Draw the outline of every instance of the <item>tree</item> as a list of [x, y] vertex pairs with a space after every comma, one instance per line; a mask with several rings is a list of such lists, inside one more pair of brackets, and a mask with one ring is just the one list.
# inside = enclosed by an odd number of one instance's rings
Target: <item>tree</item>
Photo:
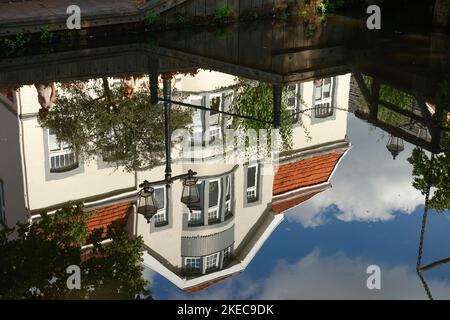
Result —
[[[142, 267], [138, 264], [142, 259], [142, 254], [144, 247], [142, 238], [130, 239], [127, 231], [117, 224], [109, 226], [105, 236], [113, 241], [108, 244], [101, 244], [103, 230], [98, 229], [90, 233], [87, 226], [87, 222], [91, 215], [84, 212], [82, 204], [61, 208], [53, 215], [43, 215], [41, 220], [32, 224], [18, 224], [15, 228], [0, 230], [0, 299], [122, 299], [151, 298], [147, 281], [142, 278]], [[81, 275], [81, 289], [68, 289], [67, 280], [70, 275], [66, 273], [67, 267], [73, 265], [80, 266]], [[88, 251], [82, 249], [82, 245], [92, 244], [93, 248]]]
[[[165, 145], [164, 132], [164, 115], [161, 105], [151, 105], [148, 92], [140, 91], [134, 93], [130, 96], [125, 96], [125, 86], [113, 86], [111, 89], [106, 78], [105, 78], [87, 83], [76, 82], [71, 84], [66, 90], [66, 94], [60, 96], [55, 100], [55, 105], [44, 118], [40, 120], [42, 126], [50, 129], [55, 133], [58, 140], [68, 143], [81, 159], [87, 159], [96, 155], [100, 155], [109, 162], [123, 167], [129, 171], [154, 167], [160, 163], [164, 156]], [[192, 121], [192, 111], [179, 106], [172, 106], [172, 126], [173, 130], [187, 127]]]
[[[239, 81], [234, 87], [234, 99], [230, 107], [230, 111], [234, 113], [249, 116], [261, 120], [271, 122], [273, 119], [273, 91], [271, 85], [261, 82], [244, 79], [239, 79]], [[293, 118], [287, 110], [287, 101], [291, 93], [284, 86], [281, 108], [281, 120], [280, 133], [283, 152], [292, 149]], [[268, 139], [271, 135], [272, 129], [272, 124], [247, 119], [234, 117], [231, 125], [233, 129], [240, 129], [244, 130], [253, 129], [257, 131], [264, 129], [268, 130]]]
[[[422, 149], [417, 147], [413, 149], [412, 155], [408, 158], [408, 162], [413, 165], [413, 171], [412, 173], [414, 177], [413, 183], [413, 187], [420, 191], [425, 196], [430, 189], [433, 191], [432, 196], [428, 203], [429, 207], [438, 211], [442, 212], [449, 208], [450, 208], [450, 152], [445, 152], [434, 156], [434, 159], [429, 158]], [[428, 181], [429, 177], [431, 177], [431, 181]]]

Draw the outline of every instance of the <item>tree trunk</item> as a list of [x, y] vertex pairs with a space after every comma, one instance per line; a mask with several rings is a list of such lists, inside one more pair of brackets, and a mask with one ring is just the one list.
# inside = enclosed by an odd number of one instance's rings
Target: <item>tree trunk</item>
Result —
[[433, 25], [439, 27], [444, 27], [448, 26], [450, 18], [450, 4], [448, 0], [436, 0], [434, 10]]

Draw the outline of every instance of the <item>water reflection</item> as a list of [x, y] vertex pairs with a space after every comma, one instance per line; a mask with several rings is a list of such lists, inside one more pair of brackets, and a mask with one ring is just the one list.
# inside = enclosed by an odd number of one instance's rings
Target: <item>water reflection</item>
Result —
[[[86, 222], [89, 229], [103, 228], [116, 219], [134, 239], [141, 236], [145, 247], [142, 265], [156, 272], [177, 287], [191, 293], [200, 291], [238, 274], [246, 274], [246, 269], [255, 263], [259, 266], [258, 253], [284, 219], [316, 227], [323, 225], [323, 212], [334, 206], [340, 210], [339, 220], [390, 220], [394, 211], [414, 211], [423, 202], [426, 208], [444, 212], [449, 208], [448, 145], [448, 83], [445, 79], [447, 68], [436, 56], [444, 57], [448, 38], [431, 47], [434, 54], [398, 59], [396, 45], [405, 43], [418, 50], [435, 37], [420, 35], [418, 44], [410, 44], [416, 35], [393, 36], [386, 34], [367, 39], [351, 18], [330, 18], [312, 38], [301, 25], [282, 24], [232, 27], [219, 38], [211, 29], [187, 35], [189, 31], [163, 33], [150, 47], [143, 44], [141, 35], [126, 45], [111, 43], [109, 49], [94, 46], [85, 51], [74, 48], [44, 56], [10, 57], [0, 62], [0, 123], [0, 149], [5, 156], [0, 157], [0, 211], [4, 227], [12, 227], [18, 222], [39, 221], [43, 212], [51, 213], [69, 203], [83, 202], [85, 211], [97, 212]], [[301, 298], [303, 293], [293, 290], [290, 296], [279, 292], [255, 294], [279, 283], [305, 283], [304, 273], [317, 280], [335, 268], [345, 270], [339, 281], [365, 284], [365, 274], [352, 278], [363, 263], [344, 256], [327, 257], [314, 250], [294, 263], [282, 263], [272, 270], [272, 276], [250, 287], [247, 295], [237, 297]], [[339, 176], [343, 161], [351, 157], [352, 139], [358, 140], [361, 133], [349, 134], [349, 121], [366, 130], [382, 133], [383, 148], [373, 154], [374, 145], [361, 146], [368, 150], [348, 160], [352, 167]], [[138, 211], [138, 187], [146, 179], [151, 182], [154, 211], [149, 223]], [[183, 201], [183, 177], [190, 170], [196, 172], [198, 200], [192, 203]], [[400, 272], [386, 265], [386, 279], [395, 279]], [[397, 167], [409, 174], [398, 185], [395, 177]], [[406, 283], [412, 282], [409, 271], [401, 273]], [[360, 289], [350, 288], [349, 298], [357, 296]], [[230, 280], [238, 287], [245, 286], [240, 280]], [[353, 190], [352, 180], [359, 182], [359, 190]], [[274, 277], [276, 273], [288, 275], [285, 280]], [[347, 298], [337, 294], [329, 293], [330, 298]], [[380, 162], [389, 169], [379, 173]], [[273, 133], [280, 129], [280, 139]]]

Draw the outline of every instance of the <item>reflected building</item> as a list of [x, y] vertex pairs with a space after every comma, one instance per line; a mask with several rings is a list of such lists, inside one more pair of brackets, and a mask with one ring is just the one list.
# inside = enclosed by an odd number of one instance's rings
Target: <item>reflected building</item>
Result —
[[0, 148], [8, 155], [0, 157], [1, 209], [3, 222], [10, 227], [19, 221], [39, 219], [41, 213], [53, 211], [73, 201], [83, 201], [87, 211], [95, 210], [95, 215], [88, 221], [89, 229], [104, 228], [113, 221], [120, 221], [133, 236], [142, 236], [146, 247], [143, 265], [156, 271], [182, 290], [195, 292], [243, 271], [284, 217], [284, 213], [331, 187], [331, 177], [351, 145], [347, 137], [347, 112], [340, 109], [347, 107], [349, 99], [350, 75], [346, 74], [307, 82], [289, 84], [288, 108], [293, 122], [292, 149], [279, 154], [278, 164], [237, 158], [233, 163], [217, 160], [220, 156], [218, 147], [228, 123], [215, 110], [226, 111], [233, 99], [232, 85], [236, 82], [235, 76], [200, 69], [196, 75], [177, 75], [173, 80], [174, 91], [187, 103], [212, 109], [195, 111], [191, 127], [190, 145], [200, 147], [201, 153], [192, 153], [188, 159], [176, 146], [172, 149], [172, 172], [174, 176], [185, 173], [190, 169], [197, 172], [200, 202], [188, 209], [181, 201], [183, 187], [181, 181], [153, 186], [158, 211], [148, 224], [143, 216], [137, 214], [137, 199], [138, 185], [145, 180], [162, 180], [165, 174], [163, 165], [146, 170], [128, 172], [117, 168], [100, 155], [88, 161], [78, 157], [67, 144], [57, 140], [53, 132], [40, 126], [38, 120], [39, 103], [35, 86], [23, 86], [10, 97], [0, 97]]

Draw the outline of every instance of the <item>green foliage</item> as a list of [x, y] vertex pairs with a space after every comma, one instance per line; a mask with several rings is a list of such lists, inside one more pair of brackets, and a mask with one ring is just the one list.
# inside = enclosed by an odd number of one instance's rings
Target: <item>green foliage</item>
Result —
[[232, 12], [230, 8], [228, 7], [220, 7], [215, 10], [214, 13], [213, 17], [215, 22], [222, 22], [231, 16]]
[[287, 11], [281, 10], [282, 11], [277, 11], [274, 16], [274, 18], [280, 20], [284, 21], [288, 20], [288, 19], [290, 15]]
[[[107, 78], [85, 84], [80, 82], [74, 83], [72, 89], [68, 89], [67, 94], [58, 96], [46, 119], [41, 119], [41, 125], [54, 131], [59, 141], [64, 141], [70, 144], [79, 157], [86, 159], [98, 155], [103, 155], [109, 162], [123, 167], [129, 171], [146, 168], [151, 168], [161, 163], [165, 154], [164, 123], [164, 113], [161, 105], [151, 105], [148, 92], [140, 91], [135, 93], [130, 97], [124, 96], [125, 89], [122, 85], [109, 88]], [[173, 130], [187, 127], [192, 121], [192, 111], [178, 106], [172, 106], [172, 126]]]
[[[414, 177], [413, 183], [413, 187], [420, 191], [424, 195], [426, 194], [430, 186], [434, 192], [432, 192], [432, 196], [429, 202], [429, 207], [438, 211], [441, 212], [450, 208], [450, 152], [446, 152], [435, 156], [433, 166], [430, 158], [425, 153], [422, 149], [416, 147], [413, 151], [411, 156], [408, 158], [408, 162], [413, 165], [413, 171], [412, 173]], [[428, 178], [431, 172], [431, 185], [429, 186]]]
[[[84, 212], [81, 203], [73, 206], [67, 206], [58, 210], [52, 215], [43, 215], [41, 220], [33, 223], [18, 224], [15, 228], [0, 231], [0, 299], [133, 299], [137, 297], [150, 298], [147, 281], [142, 278], [142, 268], [139, 264], [142, 260], [143, 242], [141, 238], [129, 239], [127, 231], [117, 224], [111, 225], [108, 229], [106, 237], [113, 239], [109, 245], [100, 245], [102, 230], [96, 230], [90, 235], [86, 222], [91, 215]], [[68, 290], [66, 283], [69, 276], [66, 272], [66, 268], [71, 265], [76, 265], [80, 267], [81, 275], [81, 290]], [[93, 248], [91, 253], [82, 259], [82, 245], [92, 244]]]
[[152, 11], [152, 12], [149, 13], [146, 18], [145, 21], [148, 25], [153, 25], [160, 21], [160, 14]]
[[[273, 117], [273, 91], [271, 85], [261, 82], [244, 79], [239, 79], [238, 83], [234, 88], [234, 99], [229, 111], [234, 113], [249, 116], [266, 121], [272, 121]], [[292, 149], [292, 138], [293, 122], [291, 117], [287, 110], [287, 100], [289, 97], [286, 87], [283, 92], [283, 96], [281, 108], [281, 123], [280, 132], [282, 143], [282, 151], [286, 151]], [[244, 130], [253, 129], [257, 131], [261, 129], [267, 129], [269, 137], [272, 130], [272, 125], [257, 121], [239, 118], [232, 118], [232, 128]]]
[[13, 38], [9, 38], [5, 37], [0, 39], [0, 46], [4, 49], [6, 57], [7, 56], [8, 56], [18, 52], [25, 48], [27, 44], [31, 41], [31, 36], [25, 36], [23, 33], [19, 32]]
[[39, 38], [41, 42], [46, 43], [50, 42], [53, 38], [53, 33], [50, 32], [47, 25], [41, 28], [41, 33]]
[[335, 12], [339, 8], [343, 6], [345, 2], [344, 0], [312, 0], [303, 5], [300, 9], [298, 13], [299, 16], [304, 22], [311, 23], [318, 20], [324, 20], [324, 14]]
[[16, 48], [24, 48], [26, 44], [27, 44], [30, 42], [31, 38], [30, 36], [24, 36], [23, 33], [19, 33], [21, 32], [17, 33], [15, 38]]

